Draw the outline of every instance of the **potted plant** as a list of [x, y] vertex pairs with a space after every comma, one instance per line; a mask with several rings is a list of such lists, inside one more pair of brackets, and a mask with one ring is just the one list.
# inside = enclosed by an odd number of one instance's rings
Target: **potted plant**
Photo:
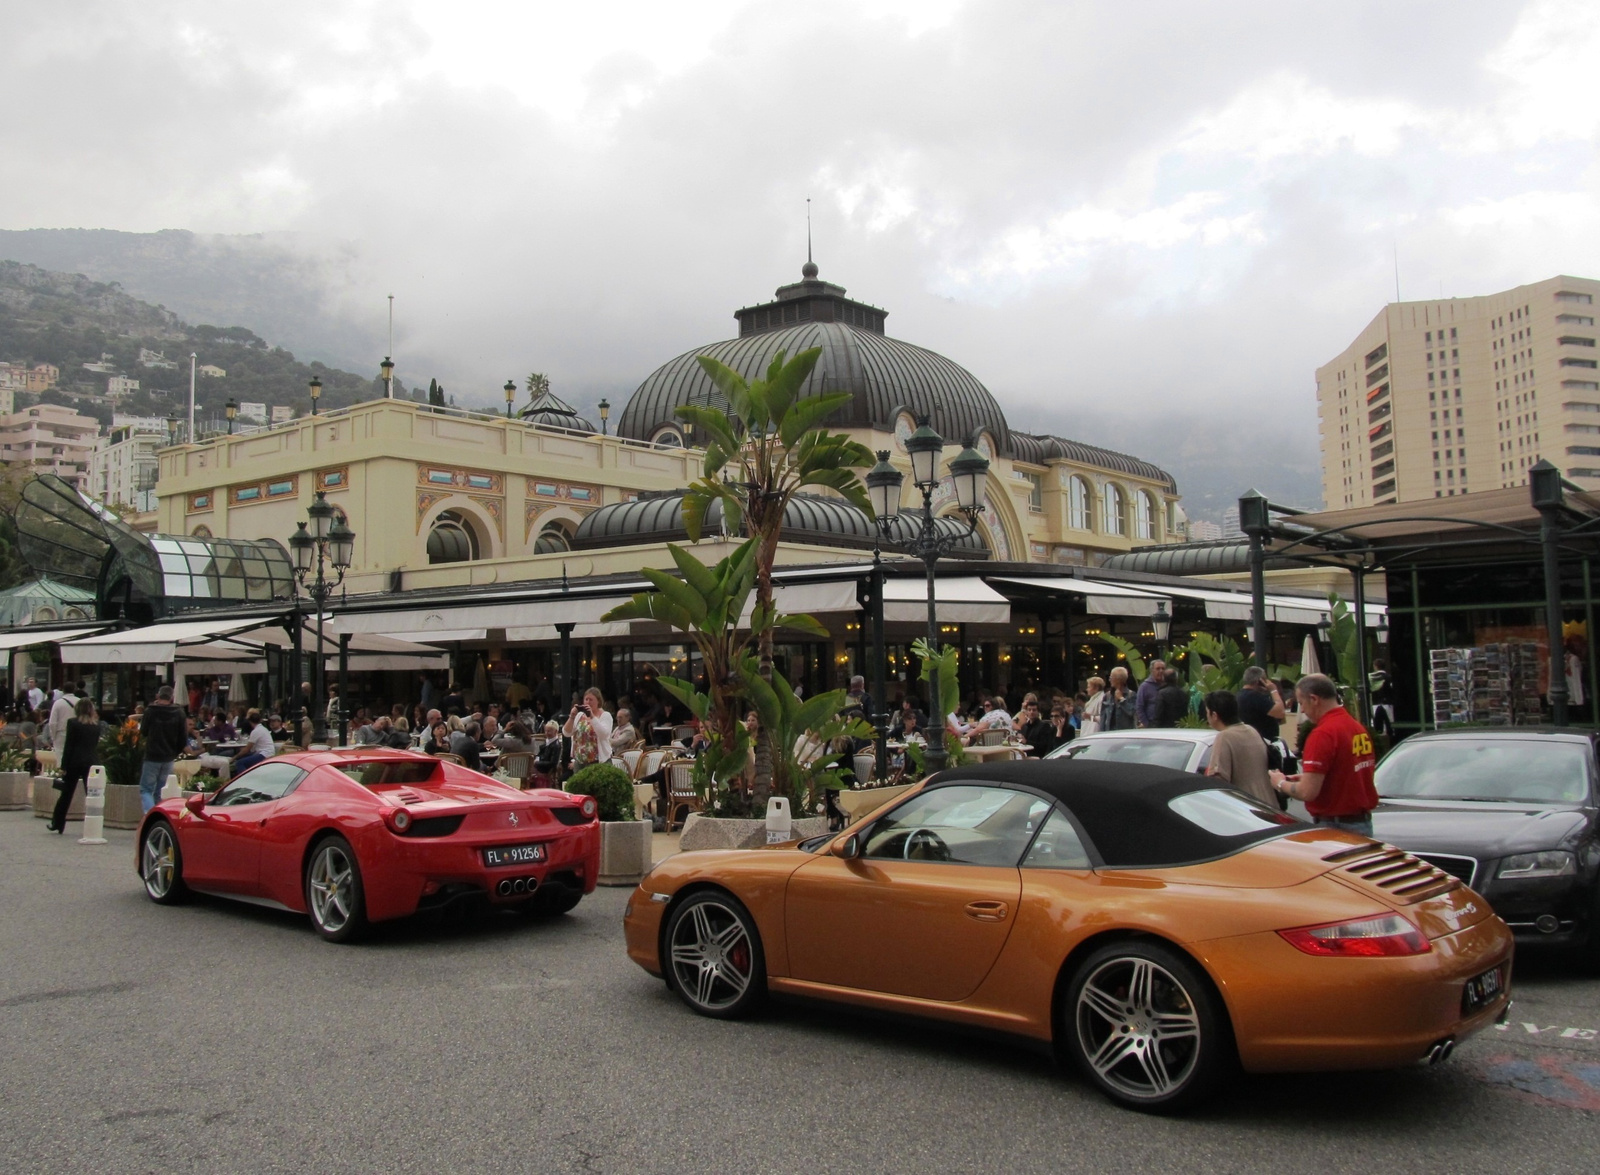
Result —
[[0, 746], [0, 810], [26, 810], [31, 804], [31, 779], [27, 771], [29, 753], [22, 748], [10, 745]]
[[105, 797], [104, 820], [106, 828], [132, 829], [139, 827], [143, 814], [139, 791], [139, 784], [144, 758], [142, 733], [137, 722], [131, 719], [120, 726], [108, 728], [102, 736], [97, 751], [100, 764], [105, 768], [107, 784]]
[[570, 793], [593, 796], [597, 802], [601, 824], [600, 885], [634, 886], [652, 865], [652, 821], [637, 819], [633, 786], [626, 772], [608, 763], [599, 763], [581, 768], [566, 781], [565, 789]]
[[221, 789], [225, 782], [221, 777], [210, 771], [201, 771], [191, 777], [186, 786], [182, 789], [185, 796], [202, 793], [207, 794], [214, 794]]

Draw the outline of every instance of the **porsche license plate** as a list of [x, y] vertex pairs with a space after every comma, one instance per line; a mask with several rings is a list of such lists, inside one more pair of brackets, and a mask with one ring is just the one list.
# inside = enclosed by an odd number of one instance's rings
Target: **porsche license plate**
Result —
[[546, 848], [544, 844], [537, 843], [509, 846], [489, 847], [481, 850], [484, 864], [489, 867], [499, 867], [542, 863], [546, 858]]
[[1503, 991], [1501, 968], [1497, 967], [1466, 981], [1462, 998], [1462, 1010], [1464, 1014], [1470, 1014], [1479, 1010], [1495, 1000]]

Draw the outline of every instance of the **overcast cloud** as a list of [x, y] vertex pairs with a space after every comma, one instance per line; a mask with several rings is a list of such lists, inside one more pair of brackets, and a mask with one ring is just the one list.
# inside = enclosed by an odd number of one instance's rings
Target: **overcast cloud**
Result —
[[0, 10], [8, 85], [0, 148], [9, 165], [0, 226], [290, 234], [297, 247], [339, 257], [328, 289], [306, 293], [381, 347], [386, 293], [396, 295], [398, 368], [409, 380], [436, 375], [462, 397], [495, 400], [505, 378], [539, 368], [576, 401], [624, 396], [660, 361], [733, 332], [732, 310], [799, 276], [806, 196], [812, 197], [821, 274], [890, 311], [889, 333], [949, 354], [990, 386], [1016, 426], [1124, 446], [1174, 468], [1223, 470], [1224, 496], [1244, 487], [1253, 463], [1304, 469], [1305, 501], [1316, 496], [1313, 373], [1395, 295], [1395, 251], [1405, 298], [1482, 293], [1561, 272], [1600, 275], [1593, 64], [1600, 59], [1600, 8], [1569, 3], [1049, 4], [860, 0], [844, 4], [272, 3], [10, 3]]

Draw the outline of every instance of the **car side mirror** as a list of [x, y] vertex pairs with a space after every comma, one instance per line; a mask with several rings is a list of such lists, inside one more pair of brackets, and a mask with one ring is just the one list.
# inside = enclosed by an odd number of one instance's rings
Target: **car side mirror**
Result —
[[198, 792], [185, 799], [184, 806], [188, 811], [196, 815], [201, 815], [207, 799], [207, 792]]
[[833, 855], [842, 859], [855, 859], [861, 854], [860, 834], [853, 834], [842, 841], [835, 841], [830, 847], [830, 851]]

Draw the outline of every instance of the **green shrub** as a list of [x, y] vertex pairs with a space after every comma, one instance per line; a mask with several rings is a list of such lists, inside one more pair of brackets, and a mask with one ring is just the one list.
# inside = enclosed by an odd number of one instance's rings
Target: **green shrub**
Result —
[[597, 801], [600, 819], [607, 822], [618, 821], [630, 821], [636, 819], [633, 786], [626, 772], [609, 764], [592, 764], [577, 771], [566, 781], [565, 790], [569, 793], [594, 796]]

